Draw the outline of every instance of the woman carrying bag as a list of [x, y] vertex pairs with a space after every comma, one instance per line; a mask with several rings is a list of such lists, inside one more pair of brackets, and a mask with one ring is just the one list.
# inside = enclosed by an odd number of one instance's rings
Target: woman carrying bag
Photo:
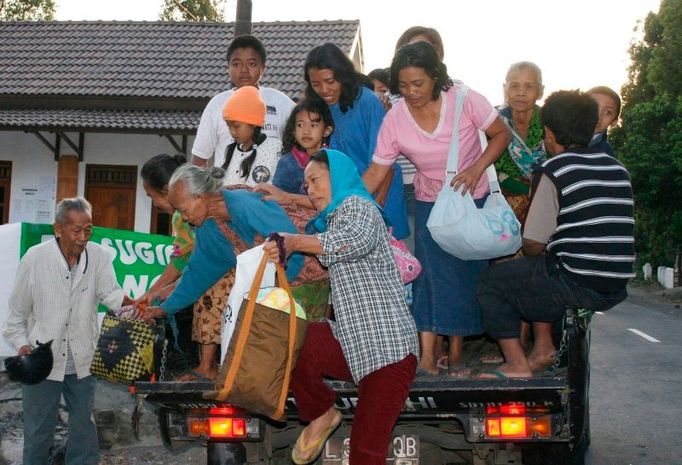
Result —
[[[495, 162], [511, 139], [511, 132], [485, 97], [470, 89], [464, 98], [456, 133], [454, 129], [457, 94], [463, 84], [453, 82], [448, 76], [446, 66], [440, 61], [434, 48], [426, 42], [417, 42], [403, 47], [396, 53], [391, 66], [391, 92], [400, 92], [404, 98], [395, 104], [382, 123], [373, 160], [363, 178], [370, 193], [375, 191], [400, 153], [404, 154], [415, 166], [417, 171], [414, 181], [416, 201], [415, 220], [415, 254], [423, 267], [423, 272], [413, 284], [414, 301], [413, 310], [421, 344], [420, 375], [435, 375], [439, 372], [436, 363], [436, 339], [438, 334], [449, 336], [448, 373], [453, 377], [468, 376], [469, 372], [461, 360], [463, 337], [483, 333], [479, 309], [475, 293], [478, 275], [488, 266], [488, 260], [461, 260], [445, 252], [433, 239], [426, 225], [437, 196], [444, 184], [449, 150], [453, 135], [458, 138], [459, 146], [458, 172], [452, 183], [453, 189], [465, 189], [472, 194], [478, 208], [482, 207], [489, 190], [488, 180], [483, 174], [488, 166]], [[481, 150], [479, 130], [483, 131], [490, 140], [485, 150]]]
[[[384, 464], [392, 430], [409, 392], [417, 366], [418, 342], [414, 321], [405, 303], [403, 287], [389, 242], [389, 236], [381, 210], [366, 190], [354, 164], [349, 157], [336, 150], [322, 150], [313, 156], [305, 171], [305, 181], [310, 199], [319, 215], [309, 223], [317, 233], [313, 235], [282, 234], [285, 253], [299, 252], [316, 255], [329, 270], [336, 321], [311, 323], [293, 374], [291, 385], [302, 420], [311, 422], [300, 435], [292, 453], [293, 463], [304, 464], [313, 462], [321, 452], [327, 439], [341, 422], [341, 414], [334, 406], [336, 395], [325, 383], [323, 376], [357, 382], [359, 395], [350, 442], [350, 464], [361, 465]], [[268, 241], [264, 246], [272, 261], [279, 261], [280, 255], [276, 242]]]

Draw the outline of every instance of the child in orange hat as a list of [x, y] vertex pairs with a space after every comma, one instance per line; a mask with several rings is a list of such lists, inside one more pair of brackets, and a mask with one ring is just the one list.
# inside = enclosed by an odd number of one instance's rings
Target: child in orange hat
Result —
[[230, 134], [234, 140], [226, 149], [225, 161], [221, 167], [226, 171], [224, 185], [245, 184], [252, 186], [261, 183], [271, 183], [282, 151], [282, 144], [278, 139], [268, 138], [262, 130], [265, 123], [266, 106], [257, 89], [252, 86], [245, 86], [236, 90], [227, 101], [223, 110], [223, 118], [226, 122]]

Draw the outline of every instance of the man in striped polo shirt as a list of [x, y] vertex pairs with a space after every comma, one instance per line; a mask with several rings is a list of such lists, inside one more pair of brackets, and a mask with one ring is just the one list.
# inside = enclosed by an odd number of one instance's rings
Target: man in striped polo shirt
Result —
[[[531, 377], [534, 371], [542, 371], [552, 363], [556, 351], [551, 336], [551, 324], [562, 319], [567, 308], [586, 308], [593, 311], [603, 311], [626, 299], [626, 281], [634, 276], [634, 226], [632, 189], [628, 172], [615, 158], [588, 147], [598, 119], [597, 105], [588, 95], [575, 91], [560, 91], [551, 95], [546, 101], [541, 114], [545, 132], [545, 145], [552, 157], [536, 169], [529, 212], [524, 226], [523, 239], [523, 258], [505, 262], [490, 268], [480, 276], [477, 293], [484, 325], [488, 333], [498, 341], [506, 362], [497, 370], [484, 373], [481, 377]], [[533, 323], [535, 343], [527, 359], [518, 336], [521, 320]]]

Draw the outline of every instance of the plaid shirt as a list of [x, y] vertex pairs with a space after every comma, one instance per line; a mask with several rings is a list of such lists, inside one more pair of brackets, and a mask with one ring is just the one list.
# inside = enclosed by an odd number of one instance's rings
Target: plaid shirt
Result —
[[418, 355], [418, 341], [415, 323], [404, 300], [404, 290], [389, 242], [389, 236], [379, 210], [370, 202], [357, 196], [349, 196], [328, 216], [328, 230], [317, 235], [325, 254], [318, 256], [321, 263], [328, 268], [331, 281], [332, 302], [334, 306], [336, 322], [330, 322], [333, 334], [340, 344], [354, 380], [356, 384], [365, 376], [383, 367], [400, 361], [410, 354]]

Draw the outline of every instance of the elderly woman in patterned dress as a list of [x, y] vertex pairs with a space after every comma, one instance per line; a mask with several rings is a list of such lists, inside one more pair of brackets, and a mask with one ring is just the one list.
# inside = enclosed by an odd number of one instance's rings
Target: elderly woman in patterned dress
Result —
[[[392, 430], [407, 396], [416, 371], [418, 351], [418, 342], [415, 324], [405, 302], [402, 283], [389, 243], [389, 236], [381, 210], [367, 192], [354, 164], [347, 156], [337, 150], [322, 150], [312, 157], [305, 171], [305, 182], [311, 202], [320, 213], [310, 224], [318, 232], [313, 235], [283, 234], [286, 253], [301, 252], [316, 255], [329, 270], [336, 321], [312, 323], [309, 327], [305, 343], [293, 373], [291, 385], [302, 420], [311, 422], [300, 435], [292, 453], [292, 461], [298, 465], [313, 462], [320, 453], [327, 439], [341, 422], [341, 413], [334, 407], [335, 393], [323, 382], [323, 377], [354, 381], [358, 386], [358, 399], [350, 442], [350, 464], [363, 465], [384, 464]], [[268, 241], [264, 247], [274, 261], [279, 257], [277, 243]]]
[[[178, 168], [170, 179], [168, 189], [171, 203], [184, 219], [195, 227], [195, 246], [174, 290], [158, 307], [148, 307], [142, 317], [147, 321], [175, 313], [193, 303], [207, 299], [220, 299], [220, 302], [207, 303], [194, 310], [193, 333], [202, 341], [202, 370], [197, 369], [197, 375], [212, 379], [216, 377], [218, 370], [215, 359], [221, 339], [220, 334], [221, 320], [227, 297], [234, 282], [234, 273], [237, 255], [254, 246], [262, 243], [270, 233], [284, 230], [293, 234], [299, 231], [284, 207], [273, 201], [264, 201], [260, 194], [254, 193], [245, 188], [225, 189], [223, 185], [224, 171], [219, 167], [205, 168], [185, 164]], [[292, 283], [294, 295], [305, 300], [318, 284], [326, 288], [325, 276], [316, 260], [295, 254], [288, 263], [287, 276]], [[221, 288], [212, 295], [205, 294], [209, 288], [217, 286]], [[315, 213], [311, 210], [308, 219]]]

